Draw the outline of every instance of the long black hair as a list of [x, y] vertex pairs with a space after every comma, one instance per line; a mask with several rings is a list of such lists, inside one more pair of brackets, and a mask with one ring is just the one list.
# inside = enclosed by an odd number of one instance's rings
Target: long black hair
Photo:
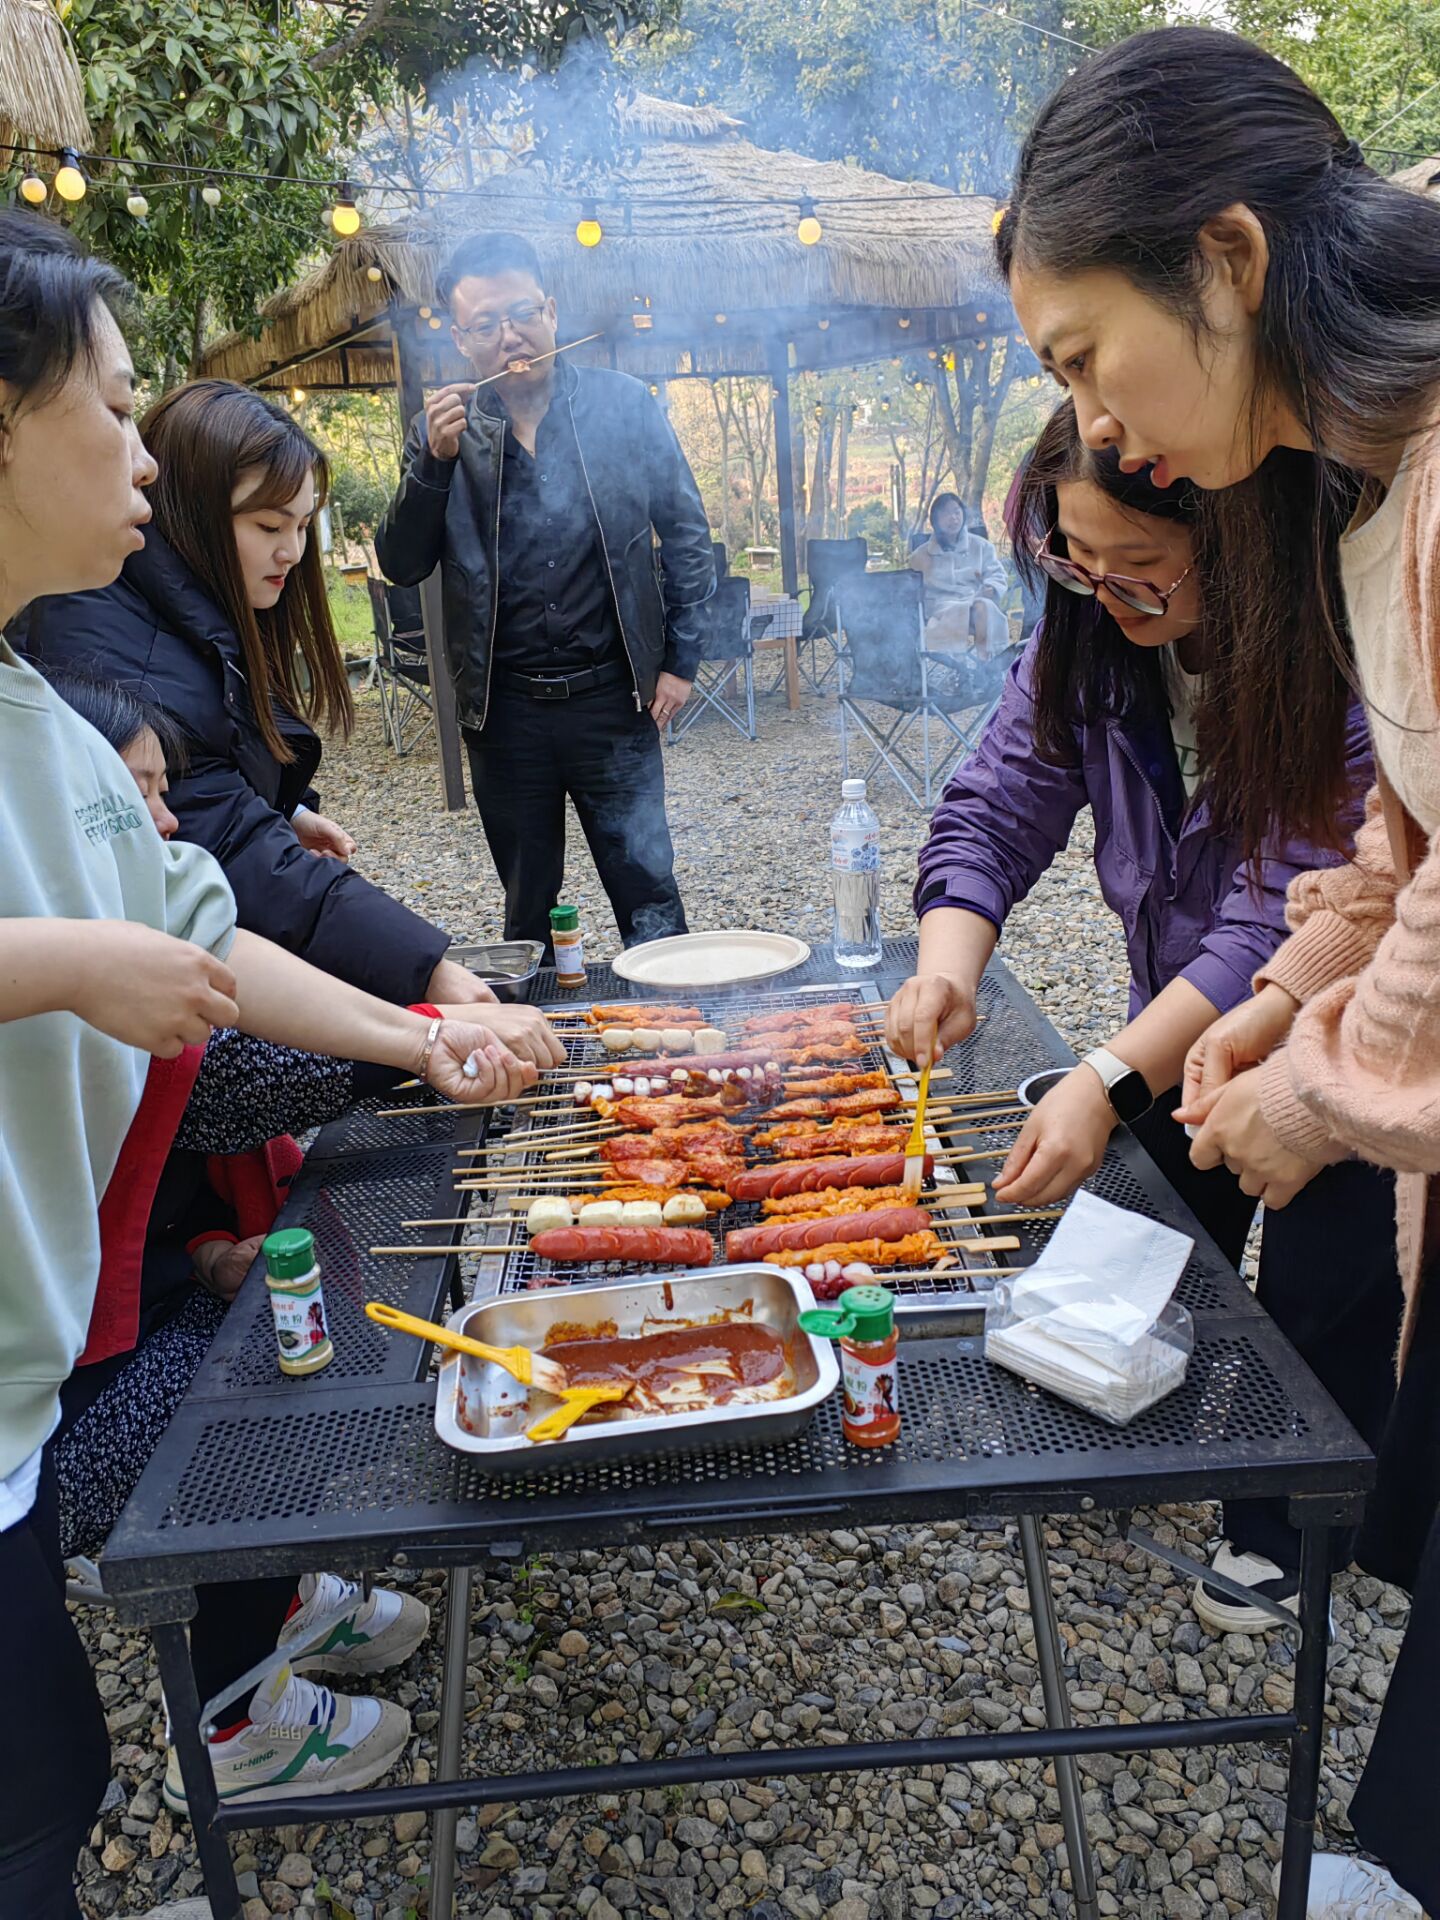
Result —
[[1138, 34], [1099, 54], [1064, 81], [1042, 108], [1023, 148], [1012, 197], [996, 236], [999, 262], [1007, 278], [1016, 263], [1061, 275], [1111, 267], [1201, 332], [1205, 263], [1198, 242], [1204, 224], [1237, 203], [1249, 208], [1265, 230], [1269, 261], [1256, 338], [1257, 410], [1278, 397], [1306, 427], [1318, 452], [1371, 473], [1390, 469], [1409, 437], [1433, 422], [1440, 369], [1440, 204], [1390, 183], [1372, 171], [1327, 106], [1282, 62], [1237, 35], [1207, 28], [1175, 27]]
[[1034, 552], [1049, 533], [1051, 550], [1063, 557], [1068, 549], [1059, 528], [1058, 486], [1076, 482], [1096, 485], [1127, 514], [1195, 526], [1201, 510], [1199, 492], [1187, 483], [1157, 491], [1145, 474], [1125, 475], [1114, 457], [1092, 455], [1080, 438], [1073, 402], [1067, 399], [1056, 408], [1023, 464], [1005, 511], [1015, 561], [1028, 585], [1045, 593], [1044, 620], [1033, 644], [1034, 739], [1041, 757], [1056, 766], [1072, 763], [1077, 755], [1074, 729], [1114, 718], [1156, 721], [1169, 716], [1159, 650], [1131, 644], [1098, 599], [1079, 596], [1049, 578], [1038, 565]]
[[[1348, 794], [1345, 740], [1351, 691], [1345, 660], [1312, 640], [1323, 592], [1338, 600], [1335, 557], [1338, 534], [1356, 499], [1355, 486], [1331, 495], [1315, 457], [1284, 448], [1274, 451], [1253, 476], [1222, 493], [1205, 492], [1185, 483], [1157, 490], [1145, 474], [1125, 475], [1114, 452], [1095, 454], [1081, 441], [1073, 403], [1066, 398], [1051, 416], [1017, 478], [1005, 515], [1016, 561], [1029, 583], [1045, 587], [1045, 620], [1033, 643], [1034, 738], [1041, 758], [1062, 766], [1076, 759], [1075, 727], [1113, 718], [1164, 724], [1170, 712], [1159, 651], [1130, 643], [1098, 600], [1075, 595], [1042, 574], [1033, 549], [1058, 522], [1057, 486], [1074, 481], [1096, 485], [1128, 514], [1183, 523], [1191, 529], [1206, 663], [1195, 720], [1202, 775], [1200, 790], [1217, 830], [1234, 837], [1253, 866], [1272, 837], [1302, 838], [1338, 851], [1345, 838], [1341, 820]], [[1291, 583], [1298, 596], [1288, 621], [1257, 631], [1246, 623], [1246, 588], [1258, 561]], [[1324, 576], [1317, 582], [1311, 563], [1319, 526]], [[1281, 767], [1298, 769], [1289, 785], [1276, 776]], [[1055, 532], [1051, 550], [1064, 553], [1064, 536]]]
[[1090, 60], [1052, 94], [1028, 136], [995, 246], [1006, 278], [1017, 264], [1062, 275], [1109, 267], [1203, 335], [1201, 227], [1236, 203], [1248, 207], [1264, 227], [1270, 258], [1256, 332], [1256, 376], [1249, 428], [1280, 398], [1305, 427], [1320, 458], [1275, 452], [1248, 481], [1207, 497], [1203, 537], [1206, 603], [1221, 646], [1208, 756], [1202, 715], [1201, 744], [1218, 801], [1238, 808], [1249, 847], [1266, 820], [1325, 847], [1342, 846], [1344, 683], [1353, 673], [1335, 546], [1358, 496], [1357, 472], [1388, 473], [1406, 442], [1434, 425], [1440, 378], [1440, 204], [1380, 179], [1325, 105], [1285, 64], [1232, 33], [1180, 26], [1136, 35]]
[[157, 737], [166, 766], [172, 773], [182, 768], [184, 760], [183, 734], [169, 715], [162, 709], [114, 681], [74, 670], [41, 668], [54, 691], [122, 756], [147, 728]]
[[123, 322], [131, 302], [130, 287], [114, 269], [84, 252], [67, 230], [50, 219], [15, 209], [0, 208], [0, 377], [14, 393], [10, 409], [42, 403], [64, 384], [79, 361], [93, 357], [95, 308], [103, 303]]

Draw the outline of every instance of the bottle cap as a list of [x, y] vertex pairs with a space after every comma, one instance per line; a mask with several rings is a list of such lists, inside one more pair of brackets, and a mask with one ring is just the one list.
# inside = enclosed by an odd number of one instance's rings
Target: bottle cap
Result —
[[865, 799], [867, 794], [866, 782], [864, 778], [852, 778], [842, 781], [842, 797], [847, 800], [856, 799]]
[[848, 1289], [840, 1295], [836, 1310], [815, 1308], [799, 1315], [799, 1324], [803, 1331], [823, 1337], [853, 1339], [861, 1343], [878, 1343], [890, 1339], [894, 1325], [894, 1297], [888, 1289], [874, 1285], [864, 1285]]
[[566, 905], [558, 905], [550, 910], [549, 919], [552, 931], [557, 932], [577, 931], [579, 927], [579, 916], [577, 907]]
[[291, 1279], [306, 1276], [316, 1265], [314, 1237], [308, 1229], [292, 1228], [274, 1231], [263, 1240], [262, 1251], [268, 1274], [275, 1279]]

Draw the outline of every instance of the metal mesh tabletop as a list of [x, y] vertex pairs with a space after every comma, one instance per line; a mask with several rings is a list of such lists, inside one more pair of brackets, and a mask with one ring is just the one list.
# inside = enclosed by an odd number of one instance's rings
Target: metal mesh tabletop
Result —
[[398, 1220], [460, 1215], [470, 1196], [455, 1190], [452, 1146], [440, 1145], [306, 1158], [276, 1225], [307, 1228], [314, 1234], [335, 1358], [313, 1381], [288, 1377], [277, 1369], [275, 1330], [260, 1262], [253, 1270], [229, 1311], [190, 1388], [190, 1399], [277, 1394], [283, 1398], [323, 1378], [327, 1385], [355, 1387], [416, 1381], [427, 1363], [430, 1350], [423, 1342], [391, 1334], [364, 1316], [364, 1302], [379, 1299], [432, 1321], [440, 1309], [454, 1262], [450, 1256], [405, 1259], [372, 1257], [369, 1247], [395, 1241]]
[[[1349, 1494], [1368, 1486], [1373, 1462], [1364, 1446], [1131, 1138], [1121, 1132], [1091, 1186], [1108, 1198], [1183, 1228], [1197, 1243], [1178, 1296], [1196, 1313], [1196, 1348], [1184, 1387], [1124, 1428], [1113, 1428], [986, 1363], [974, 1338], [908, 1339], [903, 1352], [904, 1433], [896, 1446], [869, 1454], [842, 1440], [838, 1404], [827, 1403], [806, 1435], [781, 1447], [680, 1454], [555, 1472], [508, 1486], [485, 1480], [471, 1457], [451, 1451], [434, 1434], [435, 1385], [418, 1377], [426, 1349], [376, 1330], [359, 1311], [368, 1294], [432, 1316], [441, 1299], [448, 1261], [372, 1261], [364, 1249], [403, 1219], [456, 1214], [450, 1145], [311, 1156], [286, 1211], [286, 1222], [316, 1228], [338, 1358], [321, 1374], [297, 1382], [278, 1375], [264, 1289], [248, 1284], [111, 1538], [105, 1554], [106, 1587], [115, 1594], [170, 1590], [201, 1580], [329, 1566], [372, 1569], [400, 1555], [421, 1563], [623, 1540], [649, 1532], [698, 1535], [780, 1530], [824, 1516], [862, 1524], [999, 1511], [1064, 1511], [1194, 1497]], [[949, 1062], [964, 1087], [1012, 1087], [1030, 1071], [1074, 1058], [1004, 970], [993, 966], [981, 988], [985, 1025]], [[914, 942], [891, 943], [873, 984], [887, 992], [914, 964]], [[593, 968], [583, 999], [639, 997]], [[554, 1001], [553, 976], [539, 976], [534, 997]], [[822, 950], [812, 962], [833, 985], [836, 970]], [[1051, 1228], [1036, 1222], [1023, 1260]]]
[[1184, 1387], [1124, 1429], [1035, 1391], [984, 1360], [977, 1339], [917, 1341], [904, 1351], [904, 1428], [896, 1446], [868, 1453], [843, 1440], [837, 1403], [824, 1404], [808, 1433], [785, 1445], [612, 1462], [504, 1485], [435, 1437], [430, 1385], [380, 1390], [314, 1381], [290, 1402], [278, 1395], [225, 1404], [191, 1399], [182, 1409], [106, 1549], [106, 1586], [112, 1593], [323, 1565], [377, 1566], [400, 1552], [419, 1565], [460, 1557], [606, 1545], [647, 1534], [710, 1536], [825, 1521], [864, 1525], [998, 1510], [1061, 1512], [1191, 1497], [1344, 1492], [1366, 1484], [1368, 1453], [1270, 1323], [1206, 1316]]

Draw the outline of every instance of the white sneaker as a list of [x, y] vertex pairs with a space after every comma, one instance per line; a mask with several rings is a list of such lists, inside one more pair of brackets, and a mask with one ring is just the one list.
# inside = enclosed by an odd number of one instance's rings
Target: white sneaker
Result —
[[[1313, 1857], [1307, 1907], [1307, 1920], [1423, 1920], [1420, 1904], [1403, 1890], [1383, 1867], [1353, 1855], [1316, 1852]], [[1279, 1867], [1272, 1878], [1278, 1892]]]
[[[410, 1714], [393, 1703], [367, 1697], [341, 1696], [296, 1675], [285, 1664], [253, 1696], [249, 1719], [227, 1737], [211, 1741], [209, 1750], [221, 1802], [270, 1797], [293, 1797], [319, 1790], [340, 1791], [364, 1788], [390, 1769], [402, 1752], [411, 1732]], [[174, 1747], [170, 1748], [162, 1795], [171, 1810], [184, 1814], [189, 1809]]]
[[377, 1587], [367, 1600], [360, 1585], [329, 1572], [304, 1575], [299, 1582], [298, 1601], [278, 1635], [277, 1648], [289, 1655], [292, 1670], [298, 1674], [317, 1672], [343, 1676], [373, 1675], [400, 1664], [414, 1652], [429, 1631], [430, 1609], [414, 1597]]
[[[1229, 1538], [1220, 1541], [1211, 1559], [1211, 1570], [1254, 1590], [1298, 1615], [1299, 1593], [1299, 1573], [1287, 1573], [1270, 1559], [1254, 1554], [1237, 1552]], [[1279, 1623], [1260, 1607], [1249, 1606], [1200, 1580], [1192, 1591], [1192, 1608], [1199, 1619], [1213, 1634], [1252, 1633], [1277, 1630]]]

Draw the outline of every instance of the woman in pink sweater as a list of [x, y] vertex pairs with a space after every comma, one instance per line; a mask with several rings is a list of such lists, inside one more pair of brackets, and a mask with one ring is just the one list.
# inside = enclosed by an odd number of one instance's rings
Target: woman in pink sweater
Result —
[[[1254, 998], [1210, 1028], [1187, 1062], [1185, 1120], [1196, 1126], [1195, 1164], [1229, 1166], [1268, 1207], [1281, 1207], [1325, 1165], [1354, 1154], [1399, 1171], [1398, 1246], [1407, 1299], [1400, 1389], [1359, 1554], [1364, 1565], [1415, 1590], [1411, 1628], [1352, 1818], [1359, 1834], [1432, 1911], [1440, 1908], [1440, 1780], [1432, 1745], [1440, 1694], [1440, 1211], [1433, 1180], [1440, 1168], [1440, 514], [1440, 205], [1381, 180], [1326, 107], [1281, 63], [1232, 35], [1185, 27], [1137, 36], [1090, 61], [1051, 96], [1028, 138], [996, 244], [1020, 320], [1035, 351], [1074, 398], [1083, 438], [1164, 487], [1182, 478], [1213, 492], [1225, 550], [1252, 560], [1228, 585], [1231, 618], [1251, 639], [1242, 670], [1197, 719], [1208, 762], [1261, 770], [1276, 792], [1320, 798], [1306, 695], [1319, 661], [1345, 648], [1366, 700], [1380, 776], [1350, 865], [1300, 876], [1289, 893], [1291, 935], [1256, 979]], [[1298, 627], [1262, 525], [1245, 526], [1242, 480], [1279, 445], [1314, 451], [1328, 481], [1360, 492], [1339, 552], [1344, 604], [1329, 606], [1321, 631]], [[1346, 1888], [1343, 1911], [1362, 1911], [1360, 1896]]]

